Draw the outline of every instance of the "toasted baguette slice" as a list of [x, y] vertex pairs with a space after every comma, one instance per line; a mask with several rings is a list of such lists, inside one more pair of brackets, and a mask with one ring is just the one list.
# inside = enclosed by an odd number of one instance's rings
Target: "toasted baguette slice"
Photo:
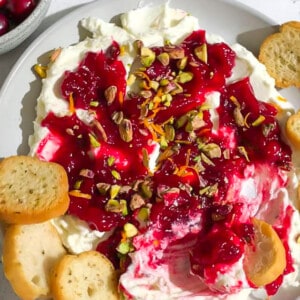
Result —
[[50, 278], [51, 270], [59, 259], [66, 253], [59, 236], [53, 225], [49, 222], [26, 225], [9, 225], [4, 236], [3, 257], [3, 264], [5, 276], [9, 281], [16, 294], [23, 300], [31, 300], [40, 298], [50, 296]]
[[260, 47], [259, 60], [265, 65], [268, 72], [275, 80], [276, 86], [282, 88], [293, 86], [300, 87], [300, 22], [296, 21], [292, 21], [282, 24], [280, 27], [280, 31], [267, 37]]
[[76, 300], [90, 300], [94, 299], [97, 300], [101, 299], [110, 300], [119, 299], [117, 287], [117, 275], [110, 261], [103, 255], [96, 251], [87, 251], [77, 255], [66, 255], [59, 261], [52, 275], [51, 285], [53, 296], [55, 300], [65, 300], [69, 299]]
[[252, 283], [258, 287], [264, 286], [276, 280], [284, 271], [286, 267], [286, 255], [284, 246], [278, 235], [271, 225], [263, 221], [253, 218], [254, 232], [254, 245], [246, 246], [244, 265], [244, 269], [247, 277]]
[[296, 113], [291, 115], [288, 119], [286, 123], [286, 133], [287, 137], [292, 144], [297, 148], [300, 149], [300, 111], [299, 111]]
[[63, 167], [55, 163], [45, 162], [39, 160], [39, 159], [27, 156], [11, 156], [0, 161], [0, 219], [7, 223], [26, 224], [31, 224], [45, 221], [61, 215], [65, 213], [69, 206], [68, 183], [67, 175]]

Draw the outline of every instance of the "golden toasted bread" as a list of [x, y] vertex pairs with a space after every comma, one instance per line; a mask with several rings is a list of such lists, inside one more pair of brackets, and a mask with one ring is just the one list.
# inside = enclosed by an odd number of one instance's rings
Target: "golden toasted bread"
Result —
[[45, 162], [41, 161], [37, 158], [26, 156], [11, 156], [0, 161], [0, 219], [7, 223], [24, 224], [31, 224], [45, 221], [61, 215], [65, 213], [69, 206], [68, 183], [67, 175], [63, 167], [55, 163]]
[[4, 235], [3, 258], [3, 266], [5, 275], [17, 295], [24, 300], [31, 300], [40, 298], [50, 296], [50, 277], [51, 271], [55, 264], [66, 252], [62, 244], [59, 236], [53, 225], [49, 222], [26, 225], [9, 225]]
[[98, 299], [112, 300], [119, 299], [119, 296], [117, 286], [117, 275], [111, 262], [103, 255], [96, 251], [87, 251], [77, 255], [65, 255], [58, 263], [52, 275], [51, 285], [53, 296], [55, 300], [65, 300], [69, 299], [76, 300], [93, 300], [91, 299], [100, 300]]
[[259, 60], [265, 65], [268, 72], [275, 80], [276, 86], [282, 88], [293, 86], [300, 87], [300, 22], [296, 21], [291, 21], [281, 25], [279, 32], [271, 35], [266, 38], [260, 47]]

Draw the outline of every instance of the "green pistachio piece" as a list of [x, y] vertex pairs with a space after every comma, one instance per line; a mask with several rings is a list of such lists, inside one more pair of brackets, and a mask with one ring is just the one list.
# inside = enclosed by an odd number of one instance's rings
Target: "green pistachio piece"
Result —
[[97, 148], [101, 146], [100, 142], [98, 141], [94, 135], [90, 134], [89, 133], [89, 137], [90, 143], [92, 147], [93, 148]]
[[131, 223], [126, 223], [123, 227], [123, 229], [127, 238], [131, 238], [137, 235], [138, 233], [138, 229]]
[[205, 43], [203, 44], [202, 45], [195, 48], [194, 52], [198, 59], [205, 63], [207, 63], [208, 56], [207, 55], [207, 46]]
[[129, 241], [124, 241], [120, 242], [116, 249], [119, 253], [124, 254], [124, 255], [129, 253], [131, 249], [131, 246]]
[[112, 185], [110, 189], [110, 195], [111, 199], [114, 199], [118, 194], [121, 188], [121, 186], [119, 185]]
[[156, 56], [155, 52], [153, 52], [150, 48], [144, 47], [142, 47], [141, 50], [141, 61], [142, 65], [146, 67], [150, 67], [155, 60]]
[[182, 72], [178, 74], [177, 78], [176, 78], [179, 83], [183, 84], [189, 82], [193, 79], [194, 76], [192, 72]]

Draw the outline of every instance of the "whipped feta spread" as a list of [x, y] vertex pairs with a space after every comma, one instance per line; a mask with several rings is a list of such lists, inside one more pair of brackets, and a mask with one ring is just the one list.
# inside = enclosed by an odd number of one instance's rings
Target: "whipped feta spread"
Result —
[[[115, 41], [126, 51], [118, 58], [123, 62], [128, 78], [135, 58], [134, 41], [139, 40], [147, 47], [161, 47], [167, 42], [175, 45], [180, 43], [192, 32], [201, 28], [196, 18], [181, 10], [170, 8], [167, 4], [157, 7], [146, 7], [128, 12], [121, 16], [121, 27], [93, 18], [82, 19], [81, 25], [92, 33], [92, 37], [63, 49], [55, 61], [50, 64], [46, 77], [43, 81], [42, 90], [37, 103], [37, 118], [34, 125], [34, 134], [30, 139], [31, 155], [38, 153], [43, 160], [51, 160], [62, 142], [45, 127], [40, 124], [49, 112], [61, 117], [69, 115], [69, 103], [63, 99], [59, 88], [63, 74], [67, 71], [75, 70], [88, 51], [95, 52], [106, 49]], [[189, 257], [190, 247], [195, 244], [195, 240], [186, 236], [191, 232], [198, 233], [201, 229], [201, 214], [194, 213], [185, 224], [174, 224], [171, 238], [164, 238], [157, 243], [157, 229], [154, 223], [146, 232], [135, 237], [133, 244], [137, 251], [131, 253], [131, 263], [120, 278], [120, 287], [125, 296], [131, 299], [151, 300], [159, 297], [164, 300], [173, 299], [247, 299], [253, 291], [249, 284], [243, 269], [243, 254], [238, 260], [223, 271], [220, 269], [212, 283], [204, 273], [203, 278], [191, 273]], [[282, 221], [279, 216], [296, 200], [295, 190], [298, 183], [298, 177], [283, 171], [278, 173], [273, 178], [267, 177], [270, 173], [269, 166], [261, 164], [246, 167], [243, 177], [233, 176], [227, 196], [233, 198], [239, 197], [243, 201], [242, 214], [246, 219], [255, 216], [273, 225]], [[249, 77], [256, 98], [281, 108], [277, 117], [282, 127], [290, 114], [294, 112], [292, 105], [282, 97], [274, 87], [274, 81], [267, 73], [265, 68], [249, 51], [239, 44], [235, 44], [231, 46], [236, 55], [235, 64], [231, 76], [225, 80], [227, 84]], [[67, 215], [53, 221], [67, 249], [72, 253], [78, 253], [96, 248], [98, 243], [108, 238], [111, 232], [101, 232], [91, 229], [83, 220]], [[293, 211], [291, 229], [289, 236], [289, 244], [294, 262], [295, 271], [284, 277], [283, 289], [298, 284], [300, 259], [300, 245], [294, 240], [300, 231], [300, 220], [297, 211]], [[219, 121], [218, 108], [220, 104], [220, 92], [212, 91], [204, 96], [209, 107], [211, 121], [215, 132], [226, 137], [227, 149], [233, 149], [237, 142], [228, 128], [220, 128]], [[159, 144], [154, 142], [154, 150], [149, 154], [150, 170], [154, 172], [157, 159], [159, 155]], [[83, 123], [89, 123], [91, 116], [81, 109], [76, 109], [77, 116]], [[221, 37], [206, 33], [206, 38], [209, 43], [218, 43], [224, 41]], [[46, 139], [47, 143], [42, 152], [38, 152], [41, 141]], [[262, 289], [254, 292], [254, 298], [258, 293], [261, 298], [266, 296]], [[266, 196], [270, 200], [267, 202], [262, 201]], [[183, 238], [184, 243], [175, 243]]]

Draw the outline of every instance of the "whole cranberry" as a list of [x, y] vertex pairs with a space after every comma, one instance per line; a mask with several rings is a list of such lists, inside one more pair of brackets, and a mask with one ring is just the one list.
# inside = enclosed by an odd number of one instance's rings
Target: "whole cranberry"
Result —
[[1, 36], [8, 32], [9, 28], [9, 22], [7, 17], [2, 13], [0, 13], [0, 36]]
[[32, 12], [36, 5], [36, 0], [7, 0], [7, 4], [6, 6], [15, 22], [17, 22], [18, 23], [22, 21]]
[[2, 8], [6, 5], [7, 1], [8, 0], [0, 0], [0, 8]]

